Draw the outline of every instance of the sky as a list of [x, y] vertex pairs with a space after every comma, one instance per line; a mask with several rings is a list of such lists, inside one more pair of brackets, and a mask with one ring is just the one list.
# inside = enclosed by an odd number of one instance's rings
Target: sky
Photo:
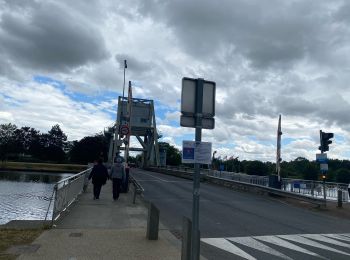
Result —
[[237, 157], [241, 160], [275, 161], [276, 155], [276, 138], [278, 115], [282, 114], [282, 160], [289, 161], [301, 156], [314, 161], [319, 144], [319, 131], [333, 132], [335, 137], [328, 153], [329, 158], [350, 159], [350, 1], [294, 0], [222, 0], [218, 1], [204, 0], [137, 0], [120, 1], [106, 0], [100, 1], [0, 0], [0, 123], [15, 123], [18, 127], [30, 126], [46, 133], [53, 125], [59, 124], [70, 140], [78, 140], [88, 135], [93, 135], [112, 125], [116, 119], [117, 101], [123, 90], [123, 61], [127, 59], [126, 80], [132, 82], [134, 97], [154, 100], [158, 130], [162, 135], [161, 141], [166, 141], [180, 149], [184, 140], [194, 140], [194, 128], [179, 127], [182, 77], [199, 78], [216, 82], [215, 130], [203, 130], [202, 141], [212, 142], [217, 157]]

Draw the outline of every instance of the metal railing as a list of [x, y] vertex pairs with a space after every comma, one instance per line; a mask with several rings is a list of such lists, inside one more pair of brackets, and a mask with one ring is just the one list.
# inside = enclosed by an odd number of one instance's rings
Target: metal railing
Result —
[[86, 187], [87, 186], [89, 173], [91, 172], [91, 168], [88, 169], [74, 175], [64, 179], [56, 183], [54, 187], [54, 200], [52, 214], [52, 221], [57, 220], [62, 212], [77, 199], [78, 195], [81, 194]]
[[[324, 198], [323, 185], [323, 181], [313, 181], [297, 179], [283, 178], [282, 177], [281, 190], [289, 192], [297, 193], [301, 195], [310, 197], [319, 198]], [[267, 187], [269, 186], [269, 177], [265, 176], [249, 175], [244, 173], [240, 173], [221, 171], [206, 169], [201, 169], [201, 174], [217, 178], [221, 178], [227, 180], [232, 180], [247, 183], [254, 184]], [[334, 201], [338, 199], [338, 190], [342, 191], [342, 199], [344, 203], [349, 201], [348, 185], [343, 183], [326, 182], [325, 185], [326, 195], [326, 199]], [[167, 166], [163, 168], [170, 170], [175, 170], [193, 173], [195, 169], [181, 166]]]
[[[297, 179], [282, 178], [282, 182], [281, 189], [287, 191], [302, 194], [308, 196], [319, 198], [324, 198], [323, 181], [316, 181]], [[348, 185], [343, 183], [325, 182], [326, 199], [331, 200], [338, 200], [338, 190], [342, 191], [342, 200], [345, 202], [349, 200]]]
[[132, 182], [134, 187], [133, 202], [134, 205], [136, 201], [136, 195], [138, 194], [142, 194], [144, 191], [143, 187], [140, 185], [132, 175], [130, 175], [130, 182]]

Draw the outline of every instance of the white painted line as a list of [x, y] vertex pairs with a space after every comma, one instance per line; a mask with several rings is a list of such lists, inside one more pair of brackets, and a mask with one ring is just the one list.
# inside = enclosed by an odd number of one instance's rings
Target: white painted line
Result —
[[234, 238], [225, 238], [233, 242], [241, 244], [245, 246], [250, 247], [256, 250], [279, 257], [283, 259], [291, 260], [293, 259], [289, 257], [262, 243], [256, 240], [251, 237], [238, 237]]
[[257, 236], [253, 238], [273, 244], [289, 249], [299, 252], [317, 257], [322, 257], [315, 253], [300, 247], [296, 245], [282, 239], [275, 236]]
[[343, 235], [339, 234], [323, 234], [323, 236], [325, 236], [333, 238], [340, 240], [341, 240], [345, 241], [350, 242], [350, 237], [347, 237]]
[[140, 174], [149, 176], [155, 179], [157, 179], [161, 181], [167, 181], [161, 178], [157, 177], [156, 177], [150, 174], [143, 172]]
[[239, 248], [230, 242], [223, 238], [202, 238], [201, 241], [208, 244], [221, 249], [223, 250], [239, 256], [245, 259], [252, 260], [256, 260], [256, 258], [255, 258]]
[[175, 182], [173, 183], [181, 182], [188, 183], [186, 182], [191, 183], [190, 181], [186, 180], [168, 180], [164, 179], [151, 175], [153, 174], [144, 173], [144, 172], [140, 174], [145, 175], [147, 175], [157, 180], [141, 180], [140, 180], [136, 178], [134, 178], [138, 181], [150, 181], [148, 182], [155, 181], [160, 181], [170, 183]]
[[350, 254], [327, 246], [323, 244], [316, 242], [307, 238], [297, 235], [279, 235], [278, 237], [295, 242], [310, 246], [326, 250], [340, 254], [346, 255], [350, 256]]
[[301, 236], [319, 241], [329, 243], [334, 245], [341, 246], [346, 248], [350, 248], [350, 244], [347, 244], [334, 239], [329, 238], [321, 235], [315, 234], [304, 234]]

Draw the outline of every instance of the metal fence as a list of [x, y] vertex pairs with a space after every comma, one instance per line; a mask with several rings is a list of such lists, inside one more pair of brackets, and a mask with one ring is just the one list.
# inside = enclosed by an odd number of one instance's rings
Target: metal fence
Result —
[[[323, 182], [319, 181], [315, 181], [307, 180], [296, 179], [282, 178], [282, 182], [281, 189], [286, 191], [303, 194], [303, 195], [308, 196], [315, 197], [324, 198]], [[349, 201], [348, 185], [343, 183], [326, 182], [325, 185], [326, 198], [329, 200], [338, 200], [338, 190], [342, 190], [342, 201]]]
[[[323, 183], [322, 181], [313, 181], [297, 179], [282, 178], [281, 185], [281, 190], [297, 193], [301, 194], [305, 196], [310, 196], [316, 198], [324, 198]], [[205, 175], [224, 179], [237, 181], [269, 187], [269, 176], [264, 176], [250, 175], [242, 173], [238, 173], [205, 169], [201, 169], [201, 174]], [[343, 202], [348, 202], [349, 200], [348, 184], [330, 182], [326, 182], [325, 184], [326, 200], [338, 200], [338, 190], [342, 190], [342, 198]], [[168, 169], [178, 170], [188, 172], [194, 172], [195, 169], [181, 166], [177, 167], [170, 166], [166, 166], [167, 170]]]
[[81, 194], [88, 182], [88, 176], [92, 169], [90, 168], [86, 170], [64, 179], [56, 183], [54, 187], [54, 201], [52, 213], [52, 221], [58, 219], [60, 215], [69, 205], [75, 201], [79, 194]]

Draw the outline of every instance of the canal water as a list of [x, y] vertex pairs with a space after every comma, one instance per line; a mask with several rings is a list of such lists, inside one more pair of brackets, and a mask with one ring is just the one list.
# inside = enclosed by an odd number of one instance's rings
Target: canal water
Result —
[[[48, 209], [53, 192], [54, 184], [64, 178], [71, 176], [73, 174], [67, 173], [62, 173], [58, 174], [54, 173], [34, 172], [13, 172], [15, 171], [4, 172], [0, 171], [0, 225], [8, 222], [12, 220], [44, 220]], [[52, 204], [49, 211], [48, 218], [50, 219], [52, 215]]]

